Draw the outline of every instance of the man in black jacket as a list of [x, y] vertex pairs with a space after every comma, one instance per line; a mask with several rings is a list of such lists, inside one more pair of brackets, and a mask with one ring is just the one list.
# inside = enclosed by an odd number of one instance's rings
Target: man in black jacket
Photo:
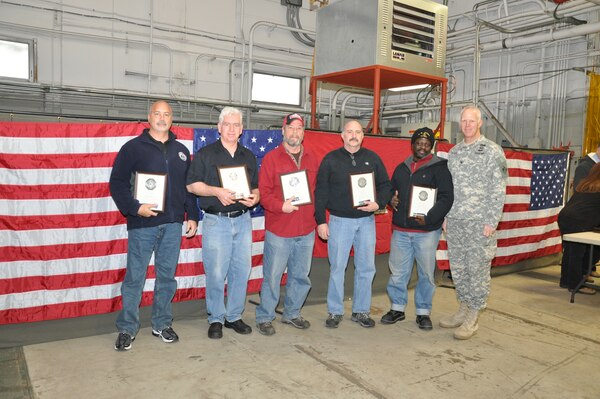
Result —
[[[176, 342], [179, 338], [172, 327], [172, 317], [171, 302], [177, 288], [177, 283], [174, 277], [178, 261], [182, 236], [182, 226], [187, 212], [186, 237], [194, 237], [198, 226], [199, 212], [194, 196], [186, 191], [186, 175], [191, 162], [189, 149], [176, 140], [175, 134], [170, 131], [173, 115], [171, 107], [164, 101], [157, 101], [152, 105], [148, 115], [150, 127], [122, 146], [115, 160], [109, 182], [111, 195], [119, 210], [127, 217], [128, 243], [126, 275], [121, 287], [123, 307], [117, 318], [116, 325], [119, 332], [114, 348], [118, 351], [129, 350], [140, 327], [139, 307], [146, 278], [147, 267], [154, 252], [155, 274], [153, 306], [151, 322], [153, 335], [168, 343]], [[165, 190], [153, 200], [145, 200], [134, 195], [134, 184], [135, 180], [145, 188], [147, 193]]]
[[[326, 328], [337, 328], [343, 317], [344, 277], [351, 249], [354, 248], [354, 262], [355, 268], [352, 319], [363, 327], [374, 327], [375, 323], [370, 315], [372, 284], [375, 273], [375, 255], [376, 233], [374, 212], [385, 207], [391, 197], [391, 188], [387, 172], [380, 158], [375, 152], [361, 147], [364, 136], [363, 128], [358, 121], [352, 120], [345, 124], [341, 136], [344, 144], [342, 148], [332, 151], [325, 156], [319, 168], [315, 191], [315, 212], [318, 234], [321, 239], [328, 240], [328, 254], [330, 265], [330, 274], [327, 297], [329, 317], [326, 321]], [[351, 187], [351, 175], [364, 176], [373, 175], [372, 185], [368, 185], [365, 177], [358, 177], [357, 185], [363, 188], [372, 186], [375, 196], [355, 204]], [[329, 223], [326, 220], [326, 208], [330, 213]]]
[[408, 286], [415, 259], [417, 264], [418, 278], [414, 296], [416, 311], [416, 321], [420, 329], [431, 330], [432, 324], [430, 317], [433, 296], [435, 291], [434, 274], [436, 263], [436, 251], [441, 231], [441, 226], [445, 216], [451, 208], [454, 199], [452, 178], [447, 166], [447, 161], [431, 154], [434, 142], [434, 133], [430, 128], [425, 127], [416, 130], [411, 139], [412, 155], [396, 167], [391, 180], [393, 188], [396, 192], [392, 201], [394, 212], [392, 222], [393, 232], [389, 260], [391, 275], [388, 283], [387, 290], [392, 303], [391, 310], [382, 317], [381, 324], [392, 324], [405, 318], [405, 309], [408, 299]]

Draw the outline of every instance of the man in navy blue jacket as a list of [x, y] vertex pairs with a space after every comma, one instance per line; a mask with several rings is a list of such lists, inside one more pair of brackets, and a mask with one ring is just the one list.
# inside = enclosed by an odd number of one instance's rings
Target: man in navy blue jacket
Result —
[[[172, 327], [171, 302], [178, 286], [174, 277], [178, 261], [182, 236], [182, 226], [187, 212], [186, 237], [193, 237], [197, 231], [199, 212], [194, 196], [186, 191], [186, 176], [191, 162], [189, 149], [176, 140], [175, 134], [170, 131], [173, 117], [171, 106], [165, 101], [157, 101], [152, 105], [148, 115], [150, 127], [122, 146], [115, 160], [109, 182], [111, 195], [118, 208], [127, 218], [128, 246], [126, 275], [121, 287], [123, 307], [115, 322], [119, 333], [114, 348], [118, 351], [129, 350], [140, 327], [139, 306], [146, 278], [147, 269], [153, 252], [155, 257], [155, 272], [154, 295], [152, 313], [152, 334], [167, 343], [175, 342], [179, 339]], [[139, 172], [146, 175], [145, 186], [147, 190], [165, 188], [163, 204], [141, 203], [134, 195], [134, 183]], [[164, 183], [159, 175], [167, 175]]]
[[[387, 288], [388, 294], [392, 303], [391, 310], [382, 317], [381, 324], [392, 324], [405, 318], [404, 312], [408, 299], [408, 285], [412, 272], [415, 259], [417, 264], [418, 282], [415, 290], [416, 322], [422, 330], [432, 330], [432, 324], [430, 317], [433, 295], [435, 290], [434, 273], [436, 262], [435, 256], [443, 222], [453, 203], [453, 184], [446, 160], [431, 154], [434, 142], [434, 132], [427, 127], [416, 130], [411, 139], [412, 155], [396, 167], [391, 180], [392, 186], [396, 193], [392, 201], [394, 212], [392, 222], [393, 233], [391, 241], [389, 264], [391, 274]], [[416, 210], [418, 203], [428, 204], [427, 197], [435, 194], [435, 201], [432, 207], [425, 212], [426, 205], [420, 211]]]

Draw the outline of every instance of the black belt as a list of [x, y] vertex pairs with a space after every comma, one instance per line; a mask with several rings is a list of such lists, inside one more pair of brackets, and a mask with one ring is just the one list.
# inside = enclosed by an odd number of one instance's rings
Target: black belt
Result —
[[235, 218], [240, 216], [247, 212], [248, 211], [246, 208], [245, 210], [241, 210], [228, 212], [217, 212], [206, 210], [204, 210], [204, 212], [209, 214], [231, 218]]

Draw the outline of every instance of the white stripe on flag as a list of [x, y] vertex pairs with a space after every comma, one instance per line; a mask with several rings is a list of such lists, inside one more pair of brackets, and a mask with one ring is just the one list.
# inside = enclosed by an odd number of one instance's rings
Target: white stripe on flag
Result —
[[38, 216], [63, 215], [84, 214], [117, 211], [118, 209], [111, 197], [100, 197], [96, 198], [69, 199], [27, 200], [6, 200], [0, 199], [0, 207], [4, 216]]
[[104, 167], [100, 168], [75, 168], [53, 169], [4, 169], [0, 177], [0, 184], [9, 185], [24, 185], [29, 186], [42, 185], [73, 184], [100, 183], [104, 183], [108, 182], [112, 168], [110, 167]]
[[520, 228], [508, 229], [497, 230], [496, 235], [498, 239], [502, 239], [518, 237], [522, 237], [538, 235], [553, 231], [557, 227], [556, 223], [552, 223], [547, 225], [527, 227]]
[[544, 248], [549, 247], [556, 245], [561, 244], [561, 236], [538, 241], [540, 242], [513, 245], [505, 247], [498, 247], [496, 255], [498, 257], [505, 256], [509, 256], [518, 254], [534, 252]]
[[11, 154], [84, 154], [95, 153], [118, 152], [121, 146], [136, 136], [123, 136], [119, 137], [86, 138], [48, 137], [41, 138], [31, 137], [3, 137], [0, 141], [0, 153]]
[[558, 214], [561, 208], [549, 208], [551, 209], [536, 210], [532, 211], [514, 212], [505, 212], [502, 217], [501, 222], [506, 222], [522, 220], [526, 220], [551, 217]]

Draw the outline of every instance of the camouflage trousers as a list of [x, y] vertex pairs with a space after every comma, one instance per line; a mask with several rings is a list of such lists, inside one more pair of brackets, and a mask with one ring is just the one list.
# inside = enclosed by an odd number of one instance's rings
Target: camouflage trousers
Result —
[[472, 309], [481, 310], [485, 308], [490, 289], [490, 274], [491, 262], [495, 255], [497, 246], [496, 233], [489, 237], [483, 236], [483, 223], [479, 221], [448, 219], [446, 227], [446, 238], [448, 246], [448, 255], [452, 277], [456, 290], [458, 300], [465, 303]]

